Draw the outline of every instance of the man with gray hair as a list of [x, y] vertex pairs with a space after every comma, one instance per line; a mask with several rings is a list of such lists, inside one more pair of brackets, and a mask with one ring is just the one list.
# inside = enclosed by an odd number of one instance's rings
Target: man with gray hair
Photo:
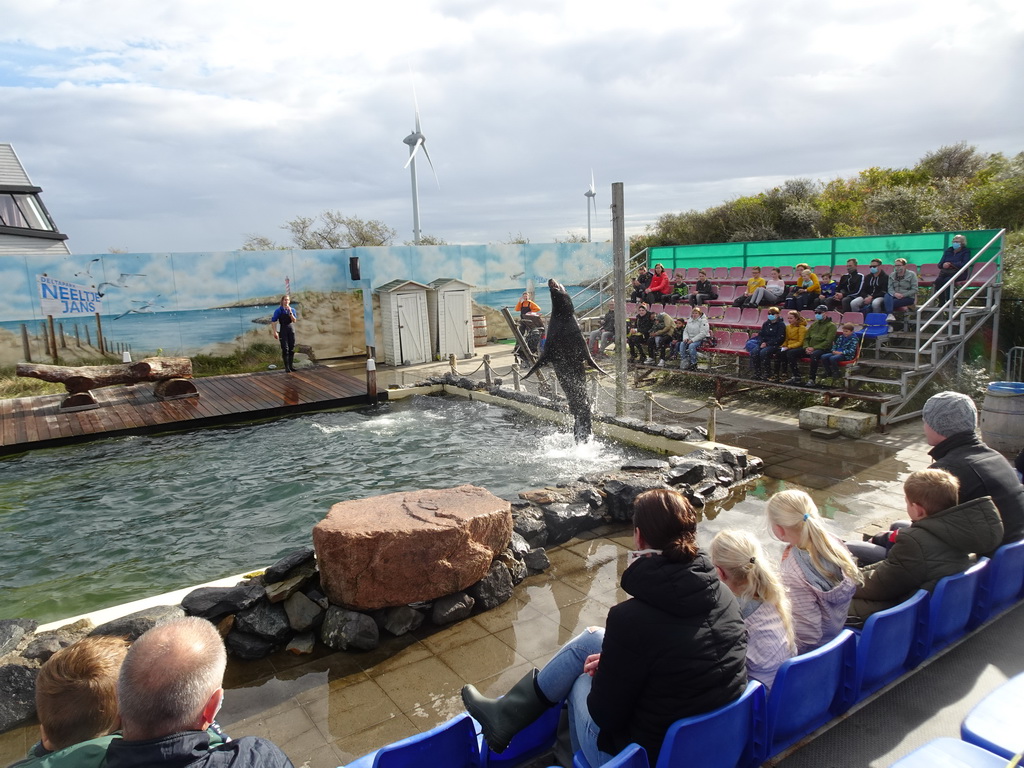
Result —
[[1002, 545], [1024, 539], [1024, 489], [1009, 461], [999, 453], [986, 445], [977, 433], [978, 416], [976, 406], [971, 398], [961, 393], [946, 391], [932, 396], [925, 404], [922, 414], [926, 439], [931, 448], [929, 454], [935, 462], [929, 468], [945, 470], [956, 476], [960, 484], [959, 504], [986, 496], [991, 496], [1005, 527]]
[[107, 750], [106, 768], [137, 768], [154, 765], [199, 768], [293, 768], [292, 764], [280, 749], [267, 740], [251, 737], [224, 741], [211, 726], [223, 700], [222, 683], [227, 661], [224, 643], [212, 624], [200, 618], [188, 617], [159, 624], [143, 634], [130, 648], [121, 669], [118, 685], [118, 696], [122, 719], [123, 739], [115, 740]]

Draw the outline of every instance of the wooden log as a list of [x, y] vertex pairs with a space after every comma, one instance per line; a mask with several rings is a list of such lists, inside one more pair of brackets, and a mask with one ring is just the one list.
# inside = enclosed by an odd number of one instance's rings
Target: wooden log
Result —
[[69, 393], [82, 393], [94, 388], [114, 385], [153, 381], [160, 381], [177, 378], [187, 379], [192, 377], [192, 367], [190, 358], [175, 358], [153, 357], [132, 363], [97, 366], [59, 366], [25, 363], [17, 364], [16, 376], [37, 378], [42, 380], [64, 384]]
[[158, 381], [154, 386], [153, 391], [156, 398], [160, 400], [172, 400], [199, 396], [198, 390], [191, 379], [181, 378], [174, 378]]

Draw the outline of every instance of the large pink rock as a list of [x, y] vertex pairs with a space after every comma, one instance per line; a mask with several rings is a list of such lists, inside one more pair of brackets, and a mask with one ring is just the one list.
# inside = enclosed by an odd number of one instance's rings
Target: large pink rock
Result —
[[494, 556], [506, 548], [512, 538], [511, 504], [480, 487], [466, 485], [449, 489], [412, 491], [337, 503], [312, 531], [323, 589], [332, 602], [361, 611], [435, 599], [469, 587], [486, 575]]

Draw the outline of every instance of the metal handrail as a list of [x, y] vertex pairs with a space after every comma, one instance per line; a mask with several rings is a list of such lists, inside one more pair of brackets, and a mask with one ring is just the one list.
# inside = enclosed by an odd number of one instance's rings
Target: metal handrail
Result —
[[[609, 271], [589, 284], [584, 286], [577, 292], [570, 296], [575, 305], [576, 299], [588, 290], [593, 290], [597, 285], [598, 302], [593, 308], [582, 315], [581, 319], [600, 316], [604, 313], [606, 302], [614, 297], [614, 290], [612, 284], [613, 272]], [[627, 274], [631, 273], [639, 261], [649, 250], [645, 248], [627, 260]], [[605, 284], [611, 289], [606, 299], [604, 288]]]

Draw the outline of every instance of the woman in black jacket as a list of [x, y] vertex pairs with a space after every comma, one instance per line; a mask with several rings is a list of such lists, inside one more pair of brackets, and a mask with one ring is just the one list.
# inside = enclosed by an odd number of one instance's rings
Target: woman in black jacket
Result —
[[610, 609], [604, 630], [592, 626], [564, 646], [541, 671], [533, 670], [500, 699], [484, 699], [471, 684], [461, 692], [468, 712], [481, 723], [485, 738], [493, 751], [502, 752], [514, 736], [562, 698], [568, 698], [572, 749], [582, 749], [590, 765], [596, 768], [633, 741], [645, 747], [652, 765], [656, 761], [666, 730], [677, 719], [711, 711], [737, 698], [746, 687], [744, 622], [731, 592], [722, 585], [708, 556], [696, 547], [696, 515], [686, 498], [674, 490], [657, 489], [638, 495], [634, 509], [636, 551], [621, 580], [621, 587], [633, 597]]

